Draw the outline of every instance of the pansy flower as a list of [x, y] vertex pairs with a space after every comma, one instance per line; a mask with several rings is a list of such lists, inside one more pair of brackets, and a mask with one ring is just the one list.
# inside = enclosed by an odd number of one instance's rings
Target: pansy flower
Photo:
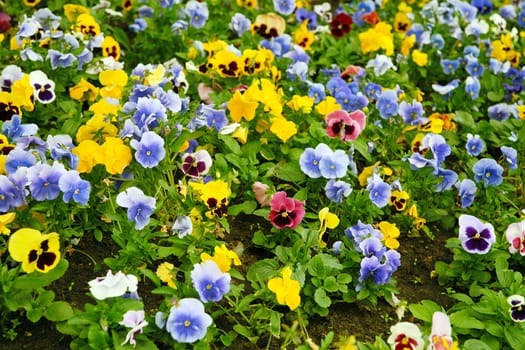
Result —
[[178, 301], [171, 308], [165, 327], [175, 341], [182, 343], [193, 343], [205, 337], [208, 327], [212, 324], [213, 320], [205, 311], [204, 305], [200, 300], [193, 298], [184, 298]]
[[236, 266], [240, 266], [241, 262], [236, 252], [227, 248], [225, 244], [221, 244], [220, 246], [214, 246], [214, 255], [212, 256], [206, 253], [201, 253], [200, 257], [203, 262], [210, 260], [214, 261], [222, 272], [226, 272], [230, 271], [232, 263]]
[[414, 324], [410, 322], [399, 322], [391, 327], [390, 330], [391, 334], [387, 340], [387, 342], [391, 345], [392, 349], [399, 350], [420, 350], [424, 349], [425, 343], [422, 337], [421, 332], [418, 327]]
[[46, 104], [50, 103], [54, 101], [56, 97], [54, 90], [55, 86], [55, 83], [47, 77], [45, 73], [39, 70], [35, 70], [37, 71], [32, 71], [29, 75], [30, 83], [34, 88], [34, 95], [35, 99], [41, 103]]
[[335, 138], [337, 137], [344, 141], [354, 141], [364, 129], [366, 124], [366, 115], [362, 111], [358, 110], [348, 113], [342, 109], [338, 111], [335, 111], [326, 116], [327, 127], [326, 131], [329, 137]]
[[269, 215], [269, 219], [275, 227], [279, 229], [288, 228], [296, 228], [301, 222], [305, 213], [304, 202], [287, 197], [286, 191], [279, 191], [274, 194], [270, 202], [271, 208]]
[[472, 205], [475, 198], [475, 194], [477, 191], [477, 187], [474, 181], [468, 179], [464, 179], [456, 183], [455, 186], [458, 189], [462, 208], [468, 207]]
[[182, 169], [185, 174], [191, 177], [199, 177], [207, 174], [212, 164], [212, 160], [210, 155], [206, 150], [202, 149], [190, 154], [186, 154], [183, 158]]
[[193, 224], [191, 219], [189, 216], [179, 215], [174, 222], [171, 229], [173, 233], [178, 235], [179, 238], [182, 238], [187, 235], [192, 233], [193, 231]]
[[123, 320], [119, 322], [119, 324], [132, 329], [128, 332], [124, 341], [121, 345], [129, 344], [134, 346], [136, 345], [135, 334], [140, 334], [143, 332], [143, 328], [147, 326], [148, 322], [144, 320], [145, 315], [144, 310], [134, 311], [136, 310], [128, 310], [123, 316]]
[[407, 202], [409, 198], [409, 194], [405, 191], [393, 190], [391, 193], [389, 200], [389, 205], [393, 205], [397, 211], [401, 211], [405, 209]]
[[353, 23], [353, 18], [344, 12], [340, 12], [340, 13], [336, 15], [330, 23], [330, 31], [333, 37], [340, 38], [347, 34], [351, 31], [351, 27]]
[[489, 223], [482, 223], [477, 217], [470, 215], [462, 214], [459, 218], [459, 238], [463, 247], [467, 252], [475, 254], [486, 254], [490, 249], [492, 245], [496, 242], [496, 238], [493, 225]]
[[327, 229], [333, 229], [338, 226], [340, 221], [337, 215], [329, 211], [329, 207], [325, 207], [319, 211], [318, 217], [320, 221], [319, 236], [319, 243], [321, 247], [325, 247], [327, 243], [323, 240], [323, 236]]
[[509, 224], [506, 230], [505, 235], [507, 241], [510, 245], [509, 248], [509, 252], [512, 254], [519, 252], [521, 256], [525, 256], [525, 219], [524, 221]]
[[134, 139], [130, 141], [130, 146], [137, 151], [135, 153], [135, 158], [143, 168], [152, 168], [156, 166], [164, 159], [166, 152], [164, 146], [164, 139], [156, 133], [152, 131], [147, 131], [142, 134], [140, 141]]
[[276, 294], [277, 300], [279, 304], [283, 305], [287, 305], [292, 311], [296, 309], [300, 304], [301, 300], [300, 293], [300, 285], [299, 281], [291, 278], [292, 272], [289, 267], [285, 267], [281, 272], [281, 277], [276, 277], [269, 280], [267, 284], [269, 290]]
[[10, 212], [12, 213], [8, 213], [0, 215], [0, 234], [4, 235], [8, 235], [12, 232], [11, 231], [7, 226], [9, 224], [13, 222], [16, 217], [16, 213], [14, 212]]
[[387, 205], [391, 195], [391, 187], [381, 179], [378, 175], [374, 173], [371, 177], [368, 178], [368, 184], [366, 189], [369, 191], [369, 197], [374, 204], [379, 208], [381, 208]]
[[125, 295], [127, 292], [132, 293], [136, 293], [137, 290], [138, 280], [136, 276], [131, 274], [125, 274], [119, 270], [115, 275], [109, 269], [105, 277], [98, 277], [88, 282], [89, 290], [93, 297], [99, 300], [103, 300], [107, 298], [118, 297]]
[[60, 259], [60, 248], [59, 235], [55, 232], [47, 234], [43, 234], [37, 230], [29, 228], [22, 228], [13, 233], [9, 239], [8, 248], [10, 255], [14, 260], [22, 263], [22, 269], [27, 273], [31, 273], [35, 270], [39, 272], [46, 273], [56, 267]]
[[211, 210], [205, 214], [210, 218], [214, 217], [221, 218], [227, 214], [227, 207], [229, 198], [231, 195], [231, 190], [228, 183], [222, 180], [214, 180], [208, 182], [202, 186], [201, 191], [201, 199], [207, 206]]
[[229, 291], [231, 278], [230, 274], [222, 271], [220, 269], [216, 262], [212, 260], [207, 260], [199, 264], [194, 264], [194, 268], [191, 272], [191, 277], [194, 289], [198, 292], [201, 301], [205, 303], [210, 301], [217, 302], [221, 300]]
[[155, 198], [145, 195], [138, 187], [130, 187], [116, 196], [116, 203], [122, 207], [127, 208], [128, 221], [135, 221], [135, 227], [137, 230], [141, 230], [149, 223], [151, 214], [155, 208], [156, 202]]
[[162, 262], [158, 267], [156, 271], [156, 274], [162, 282], [167, 283], [168, 286], [174, 289], [177, 289], [176, 284], [175, 286], [174, 280], [176, 280], [176, 275], [177, 271], [174, 266], [174, 265], [168, 262]]
[[432, 323], [431, 332], [429, 336], [430, 344], [430, 350], [458, 350], [457, 342], [454, 342], [452, 338], [452, 330], [449, 317], [448, 315], [439, 311], [433, 313], [432, 319]]
[[502, 183], [503, 179], [502, 177], [503, 169], [494, 159], [488, 158], [483, 158], [475, 163], [472, 169], [474, 173], [474, 178], [477, 183], [483, 181], [485, 186], [496, 186]]
[[525, 299], [523, 296], [519, 295], [512, 295], [507, 298], [507, 302], [509, 303], [510, 307], [509, 312], [512, 320], [516, 322], [525, 322]]
[[480, 137], [479, 135], [473, 135], [470, 133], [468, 133], [467, 136], [466, 148], [469, 155], [473, 156], [477, 156], [482, 153], [485, 149], [485, 145], [483, 141]]
[[209, 12], [208, 8], [207, 3], [203, 2], [203, 3], [195, 1], [196, 0], [190, 0], [186, 5], [184, 12], [189, 19], [189, 24], [193, 27], [199, 29], [205, 26], [209, 16]]
[[268, 39], [282, 35], [285, 31], [286, 25], [284, 18], [277, 14], [273, 13], [269, 13], [265, 14], [261, 14], [257, 16], [255, 22], [252, 24], [251, 29], [252, 33], [256, 33], [265, 38]]
[[381, 221], [378, 225], [378, 227], [383, 236], [382, 240], [383, 240], [386, 247], [391, 249], [395, 249], [399, 248], [399, 241], [396, 239], [400, 236], [400, 231], [396, 224], [385, 221]]

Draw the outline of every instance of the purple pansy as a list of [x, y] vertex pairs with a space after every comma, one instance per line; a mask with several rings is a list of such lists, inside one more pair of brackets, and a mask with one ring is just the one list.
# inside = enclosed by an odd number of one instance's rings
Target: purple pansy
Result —
[[471, 215], [462, 214], [459, 218], [459, 238], [463, 247], [467, 252], [477, 254], [485, 254], [489, 251], [491, 246], [496, 242], [496, 238], [492, 224], [488, 223], [483, 223], [477, 218]]

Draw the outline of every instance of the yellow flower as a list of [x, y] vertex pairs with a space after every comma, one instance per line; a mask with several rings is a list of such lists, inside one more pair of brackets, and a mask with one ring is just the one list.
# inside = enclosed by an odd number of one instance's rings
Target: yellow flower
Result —
[[338, 226], [340, 221], [336, 214], [329, 212], [329, 208], [325, 207], [319, 211], [318, 217], [320, 221], [319, 238], [319, 243], [321, 247], [325, 247], [327, 243], [323, 241], [323, 236], [327, 229], [333, 229]]
[[122, 70], [105, 70], [99, 73], [99, 79], [100, 83], [105, 86], [100, 90], [100, 95], [104, 97], [109, 97], [117, 99], [121, 98], [123, 88], [125, 87], [128, 81], [128, 76], [126, 72]]
[[364, 32], [359, 33], [358, 37], [359, 37], [362, 52], [365, 54], [371, 52], [375, 52], [381, 49], [385, 50], [385, 55], [390, 56], [393, 54], [394, 50], [393, 36], [391, 32], [392, 26], [384, 22], [380, 22], [372, 28]]
[[254, 23], [252, 24], [250, 29], [252, 34], [256, 33], [265, 38], [269, 39], [273, 37], [277, 37], [281, 35], [285, 32], [286, 27], [286, 23], [284, 18], [277, 14], [270, 12], [271, 13], [261, 14], [257, 16]]
[[256, 0], [236, 0], [237, 5], [243, 7], [250, 8], [248, 9], [253, 9], [257, 8], [258, 4], [258, 1]]
[[351, 336], [347, 338], [347, 339], [340, 343], [338, 350], [359, 350], [358, 346], [357, 345], [357, 341], [355, 336]]
[[305, 96], [294, 95], [291, 100], [286, 105], [295, 111], [300, 111], [303, 113], [311, 113], [313, 105], [315, 100], [313, 97]]
[[427, 132], [431, 132], [435, 134], [439, 134], [442, 132], [443, 128], [444, 122], [442, 119], [438, 118], [434, 118], [430, 119], [430, 117], [427, 122], [418, 125], [417, 128], [420, 131]]
[[294, 43], [300, 46], [305, 50], [308, 50], [311, 46], [315, 39], [314, 33], [311, 32], [307, 29], [308, 21], [303, 21], [303, 22], [300, 27], [293, 32], [293, 35]]
[[418, 66], [422, 67], [428, 64], [428, 56], [426, 53], [422, 52], [417, 49], [414, 49], [412, 52], [412, 59]]
[[93, 112], [95, 116], [116, 116], [120, 110], [120, 106], [118, 100], [109, 98], [103, 98], [98, 101], [90, 106], [89, 111]]
[[29, 74], [25, 74], [22, 78], [14, 82], [11, 87], [11, 94], [14, 103], [28, 111], [34, 111], [34, 104], [33, 99], [34, 89], [30, 82]]
[[104, 40], [101, 45], [102, 53], [103, 57], [112, 57], [116, 60], [119, 60], [120, 56], [120, 46], [119, 44], [113, 37], [109, 36], [105, 36]]
[[222, 180], [214, 180], [208, 182], [201, 187], [200, 194], [201, 192], [200, 198], [208, 207], [210, 211], [206, 213], [207, 217], [211, 218], [215, 216], [219, 218], [224, 217], [227, 213], [227, 206], [229, 198], [231, 195], [231, 191], [228, 183]]
[[[154, 70], [147, 73], [145, 78], [144, 80], [144, 84], [150, 86], [154, 86], [158, 85], [163, 81], [166, 68], [161, 64], [158, 64]], [[126, 77], [127, 79], [127, 74]], [[123, 86], [125, 85], [124, 83]]]
[[297, 128], [295, 122], [289, 121], [282, 117], [276, 117], [271, 119], [271, 124], [270, 131], [273, 133], [284, 143], [291, 137], [297, 133]]
[[69, 88], [70, 97], [80, 102], [85, 101], [94, 101], [98, 95], [100, 89], [90, 83], [83, 78], [82, 77], [78, 84], [74, 86]]
[[202, 263], [209, 260], [213, 260], [217, 265], [222, 272], [226, 272], [230, 271], [232, 262], [236, 267], [242, 264], [237, 254], [233, 251], [228, 249], [224, 243], [222, 245], [214, 247], [214, 253], [213, 257], [206, 253], [203, 253], [200, 255]]
[[113, 174], [122, 174], [123, 170], [131, 163], [132, 158], [132, 154], [130, 148], [124, 144], [123, 140], [118, 137], [106, 137], [104, 144], [100, 148], [100, 152], [95, 155], [95, 160], [99, 163], [104, 164], [108, 173]]
[[118, 128], [114, 125], [107, 121], [105, 117], [97, 115], [87, 121], [86, 124], [81, 126], [77, 131], [76, 138], [77, 142], [81, 142], [85, 140], [93, 140], [98, 142], [102, 142], [106, 137], [113, 137], [117, 136]]
[[89, 13], [81, 13], [76, 19], [76, 31], [82, 33], [86, 35], [96, 36], [100, 34], [101, 32], [99, 24], [96, 21]]
[[64, 8], [64, 13], [70, 22], [71, 21], [76, 21], [79, 15], [84, 14], [89, 14], [89, 9], [81, 5], [70, 4], [66, 4], [62, 7]]
[[518, 113], [520, 119], [525, 120], [525, 105], [518, 105], [516, 106]]
[[341, 105], [337, 103], [335, 98], [331, 96], [327, 96], [325, 100], [319, 102], [315, 108], [316, 112], [322, 115], [323, 119], [329, 114], [334, 111], [343, 109]]
[[230, 112], [230, 116], [234, 122], [240, 122], [242, 118], [248, 121], [254, 120], [256, 110], [258, 105], [258, 101], [248, 100], [249, 96], [245, 93], [241, 95], [241, 91], [236, 90], [233, 95], [229, 102], [227, 103], [227, 107]]
[[407, 210], [406, 214], [414, 218], [413, 225], [417, 228], [415, 229], [419, 230], [425, 225], [426, 221], [426, 219], [420, 217], [419, 218], [416, 204], [414, 204]]
[[400, 53], [407, 58], [410, 53], [410, 51], [414, 45], [416, 41], [416, 36], [417, 35], [413, 34], [409, 36], [405, 36], [401, 45]]
[[41, 0], [24, 0], [24, 4], [27, 6], [33, 7], [40, 3]]
[[236, 128], [236, 130], [232, 133], [232, 137], [233, 137], [238, 140], [241, 144], [246, 144], [248, 135], [248, 128], [247, 128], [243, 126], [240, 126]]
[[212, 57], [210, 57], [209, 62], [214, 68], [219, 75], [224, 78], [238, 78], [244, 70], [244, 65], [242, 57], [238, 56], [233, 52], [227, 50], [223, 50], [218, 52]]
[[89, 139], [81, 141], [77, 147], [73, 148], [72, 153], [79, 157], [77, 169], [78, 173], [91, 173], [92, 169], [97, 163], [95, 155], [99, 153], [101, 146], [94, 141]]
[[3, 42], [4, 38], [5, 40], [5, 35], [2, 33], [0, 33], [0, 43]]
[[402, 12], [398, 12], [395, 17], [394, 24], [394, 30], [399, 33], [405, 33], [409, 30], [411, 26], [411, 22], [407, 14]]
[[46, 273], [56, 267], [60, 259], [60, 247], [59, 236], [56, 232], [42, 235], [40, 231], [29, 228], [21, 228], [11, 235], [8, 245], [8, 250], [11, 256], [14, 260], [22, 263], [22, 268], [26, 273], [30, 273], [36, 270], [40, 272]]
[[393, 172], [390, 168], [383, 166], [380, 168], [379, 166], [380, 162], [376, 162], [376, 163], [370, 166], [363, 168], [362, 172], [358, 175], [358, 180], [361, 186], [365, 187], [368, 183], [368, 178], [373, 175], [374, 172], [376, 168], [380, 169], [379, 173], [387, 176], [391, 176]]
[[395, 223], [390, 223], [386, 221], [381, 221], [379, 224], [379, 229], [383, 235], [383, 240], [386, 247], [390, 249], [395, 249], [399, 248], [399, 241], [396, 239], [400, 236], [400, 232]]
[[289, 267], [285, 267], [281, 273], [282, 278], [278, 277], [270, 279], [267, 284], [269, 290], [275, 293], [279, 304], [286, 305], [293, 311], [300, 305], [301, 298], [300, 297], [300, 285], [297, 280], [291, 279], [291, 275], [292, 271]]
[[405, 209], [409, 196], [408, 192], [405, 191], [393, 190], [389, 199], [389, 205], [394, 205], [394, 206], [397, 211], [401, 211]]
[[14, 213], [8, 213], [1, 215], [0, 216], [0, 234], [7, 235], [9, 235], [11, 231], [10, 230], [10, 229], [6, 227], [6, 225], [12, 223], [16, 217], [16, 213], [12, 212]]
[[176, 284], [175, 286], [174, 280], [176, 280], [176, 271], [174, 271], [174, 265], [168, 262], [163, 262], [163, 263], [159, 265], [156, 271], [156, 274], [162, 282], [167, 283], [168, 286], [174, 289], [177, 289]]

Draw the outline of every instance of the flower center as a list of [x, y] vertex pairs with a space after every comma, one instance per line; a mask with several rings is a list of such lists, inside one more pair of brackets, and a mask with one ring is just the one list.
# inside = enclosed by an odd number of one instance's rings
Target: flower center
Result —
[[191, 324], [191, 322], [187, 320], [184, 322], [184, 326], [187, 327], [189, 327]]

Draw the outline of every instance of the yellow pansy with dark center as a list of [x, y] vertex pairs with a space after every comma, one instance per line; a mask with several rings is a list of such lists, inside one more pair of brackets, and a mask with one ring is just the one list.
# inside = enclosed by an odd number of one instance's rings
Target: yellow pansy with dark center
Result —
[[9, 253], [14, 260], [22, 263], [22, 268], [25, 272], [30, 273], [36, 270], [40, 272], [47, 273], [57, 265], [60, 259], [60, 246], [59, 237], [57, 233], [42, 234], [39, 230], [24, 228], [15, 232], [10, 238], [8, 246]]

